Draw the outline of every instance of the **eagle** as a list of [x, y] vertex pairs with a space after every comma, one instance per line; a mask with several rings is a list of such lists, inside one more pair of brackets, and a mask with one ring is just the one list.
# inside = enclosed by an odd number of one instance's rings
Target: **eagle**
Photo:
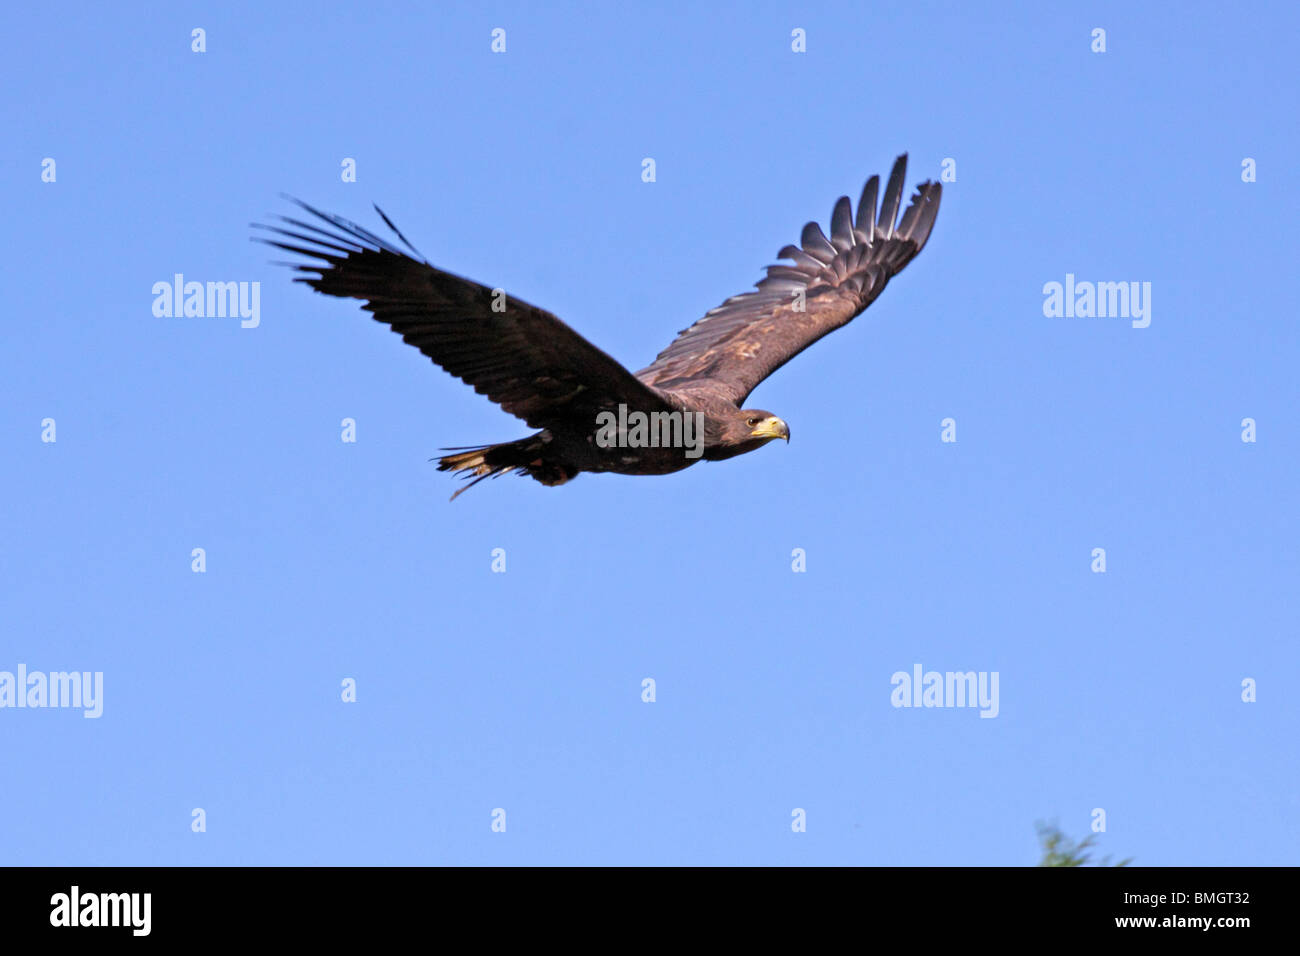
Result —
[[564, 484], [583, 472], [652, 475], [673, 473], [701, 461], [725, 460], [791, 435], [787, 422], [767, 410], [743, 407], [753, 388], [804, 349], [864, 311], [925, 245], [937, 217], [942, 185], [921, 182], [900, 219], [907, 155], [896, 158], [877, 211], [879, 175], [866, 181], [855, 214], [846, 195], [834, 202], [829, 238], [815, 221], [804, 226], [798, 245], [785, 245], [754, 290], [730, 297], [683, 331], [646, 367], [633, 373], [546, 310], [431, 265], [377, 206], [375, 210], [404, 249], [348, 220], [286, 196], [311, 219], [275, 216], [275, 224], [252, 224], [272, 234], [255, 239], [307, 259], [284, 263], [300, 273], [295, 279], [326, 295], [363, 300], [365, 309], [437, 364], [537, 431], [519, 440], [447, 450], [437, 467], [470, 480], [451, 499], [484, 479], [512, 472], [551, 486]]

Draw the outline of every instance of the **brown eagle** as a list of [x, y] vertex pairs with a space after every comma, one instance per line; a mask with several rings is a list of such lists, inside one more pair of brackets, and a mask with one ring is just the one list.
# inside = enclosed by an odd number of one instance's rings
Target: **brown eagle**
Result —
[[365, 300], [364, 308], [443, 368], [539, 432], [519, 440], [458, 450], [439, 459], [439, 468], [475, 478], [451, 498], [485, 478], [513, 471], [552, 486], [565, 483], [584, 471], [648, 476], [676, 472], [700, 460], [724, 460], [791, 434], [785, 421], [767, 411], [741, 407], [762, 380], [810, 345], [864, 311], [925, 244], [938, 214], [941, 184], [922, 182], [899, 219], [907, 154], [896, 159], [877, 215], [878, 175], [867, 180], [854, 218], [848, 197], [840, 197], [833, 206], [829, 239], [815, 221], [804, 226], [800, 245], [786, 245], [776, 256], [793, 264], [770, 265], [756, 290], [731, 297], [679, 334], [648, 366], [633, 374], [549, 312], [428, 264], [377, 206], [376, 211], [412, 256], [357, 224], [292, 200], [331, 229], [289, 217], [276, 217], [285, 225], [259, 226], [278, 235], [260, 240], [317, 262], [287, 263], [306, 275], [296, 278], [324, 294]]

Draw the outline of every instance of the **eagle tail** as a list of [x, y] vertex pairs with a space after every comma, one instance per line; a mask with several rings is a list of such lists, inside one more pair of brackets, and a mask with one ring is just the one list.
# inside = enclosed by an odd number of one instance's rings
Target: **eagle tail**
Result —
[[452, 495], [451, 500], [488, 477], [497, 477], [512, 471], [522, 475], [527, 475], [548, 486], [563, 484], [579, 474], [577, 469], [546, 459], [547, 443], [539, 434], [517, 441], [460, 449], [443, 449], [457, 453], [438, 458], [438, 470], [454, 472], [471, 481]]

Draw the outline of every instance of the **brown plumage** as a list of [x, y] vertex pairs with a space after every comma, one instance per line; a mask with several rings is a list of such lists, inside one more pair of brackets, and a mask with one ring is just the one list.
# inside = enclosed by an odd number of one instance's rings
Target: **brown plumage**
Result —
[[878, 176], [867, 181], [854, 220], [848, 197], [841, 197], [833, 208], [829, 238], [814, 221], [804, 227], [800, 245], [786, 245], [777, 256], [791, 262], [770, 266], [756, 290], [732, 297], [685, 330], [648, 366], [634, 374], [548, 312], [425, 262], [380, 209], [379, 216], [415, 257], [354, 223], [293, 200], [330, 229], [300, 219], [279, 217], [283, 225], [261, 226], [276, 235], [261, 241], [318, 261], [290, 264], [305, 274], [297, 279], [325, 294], [364, 300], [364, 308], [433, 360], [539, 432], [517, 441], [466, 449], [440, 458], [439, 468], [479, 479], [514, 471], [549, 485], [562, 484], [584, 471], [639, 475], [672, 473], [701, 460], [721, 460], [750, 451], [775, 438], [790, 438], [787, 425], [768, 411], [741, 408], [747, 396], [766, 377], [817, 340], [860, 314], [924, 246], [937, 216], [942, 186], [923, 182], [899, 220], [906, 154], [896, 160], [877, 215]]

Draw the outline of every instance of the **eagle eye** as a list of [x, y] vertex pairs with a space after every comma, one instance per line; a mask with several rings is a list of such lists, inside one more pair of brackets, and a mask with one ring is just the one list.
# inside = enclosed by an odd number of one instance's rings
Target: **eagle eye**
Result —
[[747, 420], [747, 425], [752, 428], [758, 424], [760, 420], [756, 417], [752, 417]]

